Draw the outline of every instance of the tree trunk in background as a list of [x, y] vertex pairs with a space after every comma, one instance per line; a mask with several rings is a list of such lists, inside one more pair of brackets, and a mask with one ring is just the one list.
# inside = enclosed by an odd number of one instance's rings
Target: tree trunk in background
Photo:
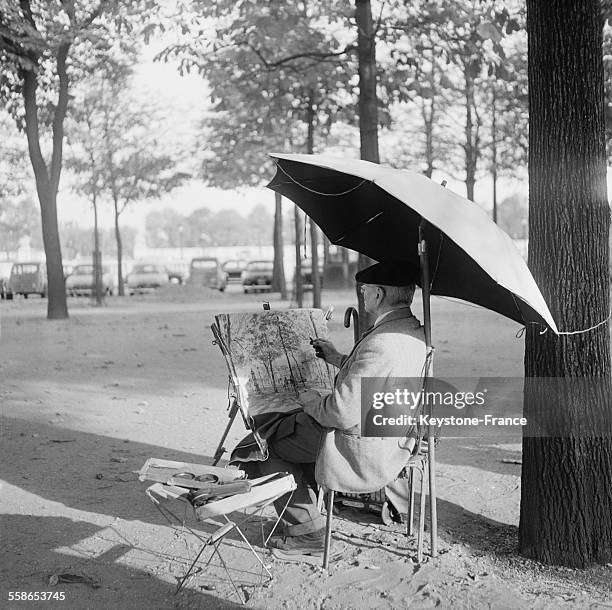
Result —
[[323, 235], [323, 260], [324, 274], [329, 262], [329, 256], [330, 242], [326, 235], [324, 233]]
[[342, 264], [343, 287], [348, 288], [352, 285], [352, 279], [350, 276], [350, 268], [349, 251], [345, 248], [341, 248]]
[[279, 292], [282, 300], [287, 299], [287, 292], [284, 268], [283, 243], [282, 222], [282, 197], [280, 193], [275, 192], [275, 205], [274, 228], [273, 236], [274, 256], [273, 271], [272, 290]]
[[474, 190], [476, 179], [476, 175], [479, 144], [478, 129], [478, 123], [474, 116], [474, 79], [471, 73], [471, 65], [467, 64], [464, 67], [465, 90], [464, 90], [466, 109], [465, 142], [464, 147], [465, 154], [466, 184], [466, 195], [469, 200], [474, 201]]
[[102, 305], [103, 299], [102, 271], [100, 246], [99, 239], [98, 214], [97, 203], [97, 196], [94, 191], [92, 194], [92, 202], [94, 213], [94, 251], [93, 255], [94, 271], [94, 292], [96, 305]]
[[[356, 9], [355, 14], [357, 29], [358, 62], [359, 82], [359, 101], [360, 157], [364, 160], [379, 163], [378, 132], [378, 105], [376, 85], [376, 45], [370, 0], [355, 0]], [[358, 285], [356, 291], [358, 302], [360, 332], [363, 333], [373, 322], [370, 315], [364, 310], [363, 298]], [[361, 270], [373, 263], [372, 259], [359, 253], [358, 266]]]
[[[304, 222], [309, 222], [310, 228], [311, 254], [311, 280], [312, 284], [313, 308], [321, 308], [321, 287], [319, 271], [318, 254], [318, 237], [317, 226], [310, 218]], [[315, 118], [313, 102], [315, 93], [311, 90], [308, 102], [307, 117], [307, 154], [314, 154], [314, 122]]]
[[495, 83], [493, 80], [492, 87], [492, 113], [491, 134], [492, 150], [491, 148], [492, 164], [491, 168], [492, 180], [492, 193], [493, 199], [492, 214], [492, 218], [495, 223], [497, 223], [498, 210], [497, 201], [497, 144], [496, 139], [497, 135], [496, 130], [496, 117], [497, 113], [496, 104], [496, 92]]
[[37, 75], [33, 70], [21, 70], [23, 96], [25, 113], [25, 129], [28, 143], [29, 155], [34, 173], [41, 214], [42, 232], [46, 261], [48, 285], [47, 290], [47, 319], [66, 319], [68, 315], [64, 273], [57, 217], [57, 196], [62, 164], [63, 132], [63, 123], [66, 112], [68, 93], [68, 80], [66, 72], [66, 61], [69, 45], [61, 44], [57, 52], [57, 64], [59, 88], [58, 100], [53, 119], [53, 136], [51, 165], [48, 169], [41, 151], [37, 101]]
[[[527, 0], [530, 126], [529, 135], [529, 265], [561, 331], [588, 329], [609, 316], [608, 238], [610, 210], [607, 203], [601, 8], [598, 0], [548, 2]], [[547, 563], [584, 568], [592, 562], [606, 563], [612, 561], [612, 446], [609, 323], [588, 332], [557, 337], [550, 331], [541, 335], [538, 327], [529, 326], [526, 333], [524, 414], [529, 423], [524, 430], [519, 544], [522, 555]], [[531, 379], [535, 377], [563, 378], [567, 383], [547, 388]], [[554, 432], [542, 437], [533, 436], [537, 424]]]
[[312, 263], [311, 268], [311, 274], [313, 298], [312, 308], [321, 308], [321, 279], [319, 269], [318, 240], [318, 226], [309, 218], [310, 229], [311, 249], [311, 259]]
[[301, 253], [301, 244], [302, 226], [300, 214], [300, 209], [294, 204], [294, 217], [295, 239], [295, 257], [296, 261], [295, 270], [295, 295], [297, 307], [303, 307], [303, 293], [302, 276]]
[[425, 155], [426, 169], [424, 173], [427, 177], [431, 179], [434, 167], [434, 137], [433, 133], [435, 116], [435, 102], [433, 97], [429, 102], [429, 106], [426, 99], [422, 99], [422, 105], [421, 109], [424, 122], [425, 134]]
[[117, 278], [118, 282], [117, 287], [119, 296], [125, 296], [122, 263], [122, 240], [119, 225], [119, 218], [120, 214], [118, 211], [118, 203], [115, 199], [114, 204], [115, 211], [114, 218], [114, 226], [117, 250], [117, 264], [118, 262]]

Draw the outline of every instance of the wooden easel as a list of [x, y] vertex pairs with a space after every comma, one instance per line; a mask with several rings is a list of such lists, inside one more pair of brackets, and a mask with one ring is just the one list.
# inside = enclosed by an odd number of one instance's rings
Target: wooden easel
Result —
[[[250, 431], [250, 426], [239, 404], [237, 395], [234, 393], [231, 397], [231, 402], [228, 415], [228, 422], [213, 456], [213, 465], [217, 465], [227, 450], [224, 446], [225, 441], [237, 415], [240, 411], [246, 429]], [[223, 341], [215, 322], [211, 326], [214, 338], [213, 344], [218, 345], [225, 356], [228, 355], [227, 347]]]

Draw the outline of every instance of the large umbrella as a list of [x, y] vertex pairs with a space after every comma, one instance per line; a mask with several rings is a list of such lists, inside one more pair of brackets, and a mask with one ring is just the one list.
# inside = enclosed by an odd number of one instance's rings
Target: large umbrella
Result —
[[[557, 333], [556, 324], [525, 262], [509, 236], [497, 226], [479, 206], [420, 174], [387, 167], [365, 161], [319, 155], [271, 153], [277, 164], [277, 172], [268, 187], [291, 199], [320, 227], [332, 243], [358, 251], [378, 261], [406, 261], [421, 267], [421, 286], [423, 293], [423, 317], [427, 355], [424, 383], [426, 388], [432, 357], [429, 294], [459, 298], [494, 311], [523, 324], [535, 323], [547, 326]], [[434, 436], [430, 426], [428, 460], [430, 495], [431, 543], [432, 556], [436, 556], [437, 521], [435, 481]], [[330, 490], [324, 564], [328, 563], [333, 495]]]
[[271, 153], [277, 164], [277, 172], [268, 187], [291, 199], [320, 227], [332, 243], [358, 251], [378, 261], [405, 260], [418, 266], [420, 262], [417, 245], [422, 239], [426, 240], [429, 263], [429, 286], [431, 294], [458, 298], [482, 306], [523, 324], [538, 323], [557, 331], [555, 322], [524, 260], [509, 236], [495, 224], [479, 206], [421, 174], [383, 166], [365, 161], [319, 155]]

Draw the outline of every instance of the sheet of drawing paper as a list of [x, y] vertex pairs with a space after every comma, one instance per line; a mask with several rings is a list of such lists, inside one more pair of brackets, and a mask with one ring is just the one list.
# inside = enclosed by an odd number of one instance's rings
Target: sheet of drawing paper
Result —
[[229, 352], [240, 395], [241, 406], [252, 416], [270, 412], [284, 412], [292, 410], [300, 406], [296, 399], [299, 391], [314, 389], [325, 395], [333, 386], [334, 371], [322, 359], [317, 358], [310, 342], [310, 338], [328, 338], [327, 324], [321, 309], [292, 309], [291, 310], [230, 313], [217, 315], [216, 320], [222, 339]]

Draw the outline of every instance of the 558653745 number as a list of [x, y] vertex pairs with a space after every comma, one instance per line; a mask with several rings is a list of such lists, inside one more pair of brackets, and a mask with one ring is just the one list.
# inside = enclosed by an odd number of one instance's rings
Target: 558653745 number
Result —
[[65, 592], [61, 591], [8, 591], [8, 601], [65, 601]]

